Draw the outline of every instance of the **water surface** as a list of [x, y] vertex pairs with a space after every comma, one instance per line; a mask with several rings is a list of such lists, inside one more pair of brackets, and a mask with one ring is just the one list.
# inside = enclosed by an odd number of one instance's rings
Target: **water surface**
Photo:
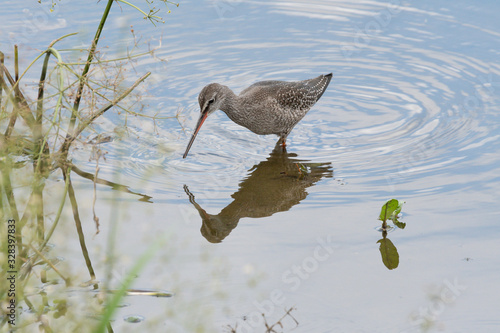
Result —
[[[128, 119], [129, 135], [104, 145], [108, 160], [100, 163], [102, 177], [116, 180], [151, 197], [151, 203], [140, 202], [135, 195], [122, 195], [128, 207], [119, 213], [121, 220], [117, 245], [124, 271], [157, 234], [166, 234], [171, 240], [161, 255], [169, 261], [154, 260], [135, 282], [139, 286], [175, 290], [175, 296], [166, 300], [130, 296], [118, 317], [137, 313], [147, 319], [135, 324], [116, 319], [116, 331], [135, 330], [148, 323], [160, 331], [192, 332], [197, 324], [205, 331], [221, 332], [223, 325], [237, 325], [242, 333], [262, 328], [260, 312], [277, 321], [290, 306], [299, 324], [295, 332], [418, 332], [433, 324], [430, 329], [451, 332], [495, 332], [500, 326], [498, 315], [499, 240], [500, 156], [500, 24], [497, 16], [500, 6], [496, 1], [439, 3], [428, 1], [354, 1], [313, 1], [261, 1], [185, 1], [168, 16], [165, 24], [155, 28], [128, 10], [114, 8], [104, 42], [117, 51], [129, 38], [127, 27], [133, 23], [135, 32], [162, 45], [155, 55], [168, 63], [141, 60], [136, 63], [134, 76], [153, 70], [148, 86], [146, 114], [172, 116], [180, 109], [181, 118], [158, 121], [158, 135], [149, 121], [137, 118]], [[335, 76], [323, 97], [289, 136], [287, 153], [275, 151], [275, 136], [260, 137], [231, 122], [222, 111], [208, 117], [186, 160], [181, 158], [198, 116], [197, 95], [204, 85], [215, 81], [229, 86], [237, 93], [258, 80], [302, 80], [331, 72]], [[391, 197], [406, 201], [402, 219], [406, 227], [387, 234], [399, 252], [399, 266], [391, 271], [384, 266], [377, 242], [382, 237], [377, 219], [382, 205]], [[51, 31], [30, 48], [43, 48], [53, 39], [69, 31], [84, 31], [83, 36], [91, 35], [103, 3], [89, 5], [95, 15], [75, 13], [74, 21], [67, 20], [75, 5], [62, 2]], [[100, 236], [93, 237], [91, 210], [82, 213], [88, 224], [89, 246], [96, 261], [102, 256], [107, 233], [105, 221]], [[122, 117], [109, 113], [98, 127], [113, 136], [114, 127], [123, 125]], [[110, 215], [110, 190], [102, 186], [98, 210], [102, 217]], [[88, 172], [94, 169], [94, 162], [88, 162], [89, 151], [81, 150], [73, 155]], [[90, 195], [93, 186], [81, 181], [82, 198]], [[8, 28], [9, 19], [0, 28], [3, 32], [22, 28], [23, 24]], [[78, 251], [67, 252], [68, 261], [78, 262]], [[289, 317], [284, 323], [287, 332], [296, 326]], [[6, 10], [20, 16], [12, 1]], [[2, 48], [12, 41], [2, 36]]]

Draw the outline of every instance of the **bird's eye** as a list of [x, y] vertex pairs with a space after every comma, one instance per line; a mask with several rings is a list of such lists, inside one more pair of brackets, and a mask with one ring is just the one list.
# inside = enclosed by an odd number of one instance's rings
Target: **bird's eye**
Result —
[[215, 98], [214, 100], [213, 98], [209, 100], [208, 103], [209, 104], [211, 104], [215, 102]]

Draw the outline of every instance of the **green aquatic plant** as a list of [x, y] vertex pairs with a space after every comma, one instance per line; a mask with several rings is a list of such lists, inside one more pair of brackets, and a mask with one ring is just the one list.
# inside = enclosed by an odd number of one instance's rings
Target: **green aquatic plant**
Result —
[[384, 237], [376, 242], [380, 244], [379, 248], [382, 258], [383, 263], [387, 268], [391, 270], [397, 268], [399, 264], [399, 255], [396, 247], [391, 240], [387, 238], [387, 232], [388, 228], [387, 221], [391, 221], [399, 228], [403, 229], [407, 225], [399, 221], [398, 217], [401, 212], [404, 201], [400, 201], [395, 199], [391, 199], [382, 206], [379, 218], [382, 222], [382, 236]]
[[405, 202], [394, 199], [390, 199], [392, 200], [387, 201], [382, 207], [379, 217], [379, 220], [383, 221], [385, 224], [387, 220], [393, 221], [396, 225], [396, 221], [397, 222], [401, 223], [398, 221], [398, 215], [401, 213], [402, 207]]

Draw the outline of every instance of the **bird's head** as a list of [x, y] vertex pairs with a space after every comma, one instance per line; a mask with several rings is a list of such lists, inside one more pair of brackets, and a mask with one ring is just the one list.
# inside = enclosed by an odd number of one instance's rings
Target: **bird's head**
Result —
[[202, 115], [206, 113], [209, 115], [214, 112], [220, 109], [223, 100], [224, 94], [224, 86], [217, 83], [211, 83], [203, 88], [198, 97], [198, 101], [200, 106], [200, 111]]
[[200, 116], [196, 125], [195, 130], [191, 138], [184, 154], [183, 157], [185, 159], [195, 139], [197, 134], [207, 117], [214, 112], [220, 109], [224, 99], [225, 95], [225, 89], [226, 87], [217, 83], [211, 83], [203, 88], [198, 97], [198, 101], [200, 106]]

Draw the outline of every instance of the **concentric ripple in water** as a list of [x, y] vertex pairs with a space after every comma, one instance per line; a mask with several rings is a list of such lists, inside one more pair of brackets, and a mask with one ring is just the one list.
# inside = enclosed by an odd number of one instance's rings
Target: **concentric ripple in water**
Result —
[[[157, 92], [167, 100], [170, 109], [181, 106], [185, 132], [174, 120], [160, 123], [160, 136], [141, 136], [141, 140], [126, 144], [131, 156], [124, 171], [133, 175], [145, 165], [156, 165], [175, 177], [158, 177], [162, 191], [178, 191], [180, 183], [205, 183], [207, 173], [215, 178], [223, 176], [235, 179], [226, 184], [234, 187], [252, 166], [265, 159], [274, 147], [275, 136], [260, 137], [233, 123], [221, 112], [212, 115], [205, 123], [187, 159], [183, 161], [182, 154], [198, 116], [197, 95], [203, 86], [210, 82], [220, 82], [229, 86], [237, 93], [254, 82], [269, 79], [300, 80], [331, 71], [335, 75], [327, 92], [289, 136], [289, 150], [305, 160], [333, 163], [337, 178], [364, 184], [363, 192], [353, 191], [352, 195], [391, 192], [396, 188], [413, 193], [426, 190], [446, 191], [440, 184], [452, 166], [462, 165], [460, 177], [467, 177], [473, 182], [476, 167], [491, 168], [499, 160], [488, 152], [498, 150], [499, 96], [500, 67], [497, 50], [490, 47], [490, 43], [498, 43], [499, 34], [485, 28], [481, 29], [471, 23], [458, 23], [451, 12], [441, 9], [422, 10], [395, 2], [389, 5], [368, 1], [352, 6], [343, 2], [320, 1], [314, 6], [306, 6], [300, 2], [280, 1], [271, 3], [242, 2], [221, 21], [205, 20], [207, 29], [193, 36], [190, 31], [166, 38], [169, 46], [159, 55], [169, 58], [165, 76], [159, 79]], [[235, 31], [227, 28], [239, 24], [242, 19], [240, 11], [256, 9], [267, 10], [271, 19], [263, 25], [258, 17], [244, 16], [245, 28]], [[470, 42], [461, 36], [480, 36], [484, 42], [484, 49], [467, 47]], [[296, 16], [295, 22], [280, 26], [281, 18], [289, 15]], [[250, 33], [269, 29], [273, 34]], [[455, 26], [453, 31], [441, 27]], [[411, 183], [418, 179], [418, 185]]]

